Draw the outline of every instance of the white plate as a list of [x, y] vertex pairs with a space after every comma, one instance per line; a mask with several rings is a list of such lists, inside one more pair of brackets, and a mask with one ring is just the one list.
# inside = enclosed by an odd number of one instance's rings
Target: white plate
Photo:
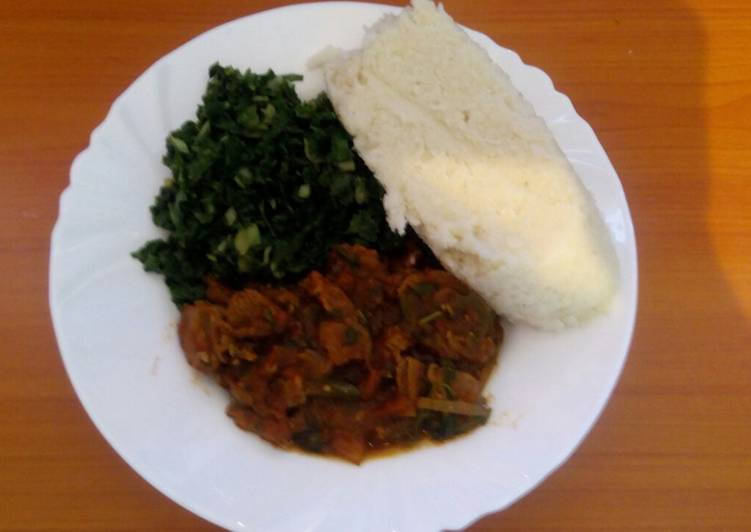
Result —
[[593, 425], [616, 382], [627, 353], [635, 317], [637, 285], [636, 249], [631, 219], [619, 179], [590, 127], [541, 70], [524, 65], [517, 55], [476, 32], [468, 32], [501, 65], [547, 123], [597, 201], [616, 245], [621, 267], [621, 291], [611, 312], [584, 327], [551, 335], [516, 326], [508, 331], [499, 366], [488, 387], [493, 413], [488, 425], [457, 441], [365, 462], [360, 468], [340, 461], [277, 450], [253, 435], [237, 429], [224, 413], [227, 393], [204, 378], [196, 376], [185, 362], [175, 335], [176, 312], [160, 277], [144, 273], [129, 253], [157, 234], [147, 210], [168, 172], [160, 163], [166, 134], [193, 116], [206, 82], [208, 67], [216, 61], [244, 68], [306, 73], [301, 92], [311, 96], [321, 88], [321, 80], [305, 70], [308, 56], [328, 45], [356, 48], [366, 25], [396, 8], [361, 3], [322, 3], [290, 6], [236, 20], [201, 35], [155, 63], [115, 101], [105, 121], [92, 133], [90, 145], [72, 164], [70, 187], [62, 194], [59, 219], [52, 235], [50, 301], [55, 330], [67, 372], [85, 409], [108, 442], [148, 482], [191, 511], [225, 528], [270, 531], [329, 530], [394, 530], [412, 532], [464, 527], [483, 514], [504, 508], [530, 490], [567, 458]]

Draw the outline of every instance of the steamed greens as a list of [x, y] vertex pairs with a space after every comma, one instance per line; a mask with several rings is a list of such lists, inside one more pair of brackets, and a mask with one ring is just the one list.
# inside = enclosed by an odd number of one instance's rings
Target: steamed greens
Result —
[[323, 263], [331, 245], [344, 242], [360, 243], [383, 251], [397, 247], [402, 239], [388, 228], [382, 203], [383, 189], [354, 150], [352, 140], [338, 120], [325, 93], [310, 101], [300, 101], [292, 84], [302, 76], [246, 72], [216, 64], [209, 69], [209, 81], [195, 120], [188, 121], [167, 137], [164, 162], [173, 175], [163, 186], [150, 210], [155, 224], [168, 231], [165, 238], [150, 241], [134, 253], [146, 270], [162, 274], [177, 306], [205, 297], [205, 278], [210, 275], [229, 285], [239, 287], [246, 279], [277, 280], [294, 278]]

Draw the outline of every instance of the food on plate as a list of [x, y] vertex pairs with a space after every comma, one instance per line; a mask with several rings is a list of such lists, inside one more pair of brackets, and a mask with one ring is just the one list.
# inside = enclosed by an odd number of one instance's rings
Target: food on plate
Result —
[[228, 413], [239, 427], [254, 432], [275, 445], [334, 455], [358, 464], [370, 451], [407, 446], [423, 439], [444, 440], [484, 424], [491, 412], [481, 392], [497, 359], [503, 332], [497, 315], [481, 297], [444, 269], [412, 231], [402, 237], [388, 227], [382, 201], [383, 189], [352, 147], [352, 139], [337, 119], [325, 94], [303, 103], [294, 92], [296, 76], [260, 75], [214, 64], [197, 118], [168, 135], [165, 161], [173, 176], [161, 189], [151, 210], [155, 224], [167, 230], [166, 238], [152, 241], [134, 253], [146, 270], [164, 274], [174, 302], [182, 309], [178, 336], [189, 365], [216, 378], [232, 397]]
[[191, 366], [216, 377], [233, 398], [228, 413], [239, 427], [254, 432], [275, 445], [334, 455], [358, 464], [371, 451], [408, 445], [425, 438], [443, 440], [484, 424], [490, 411], [480, 393], [496, 361], [503, 333], [498, 316], [482, 298], [442, 267], [412, 238], [402, 253], [386, 257], [364, 246], [343, 244], [334, 247], [321, 271], [314, 270], [298, 282], [279, 285], [252, 283], [234, 292], [211, 279], [206, 299], [182, 307], [178, 337]]
[[300, 75], [253, 74], [214, 64], [198, 115], [168, 136], [164, 161], [172, 173], [151, 209], [155, 224], [169, 233], [134, 253], [147, 270], [164, 274], [174, 302], [181, 308], [179, 338], [189, 365], [216, 378], [232, 397], [228, 412], [237, 425], [282, 448], [297, 448], [337, 456], [357, 464], [373, 450], [411, 445], [422, 439], [443, 440], [485, 424], [490, 411], [481, 392], [496, 362], [503, 334], [498, 314], [548, 330], [578, 324], [606, 308], [617, 286], [617, 261], [596, 206], [544, 123], [503, 72], [443, 11], [428, 0], [416, 0], [398, 16], [386, 16], [367, 32], [362, 49], [321, 58], [328, 94], [301, 102], [293, 85]]
[[416, 0], [398, 16], [386, 16], [368, 31], [361, 49], [331, 57], [323, 63], [327, 92], [341, 121], [353, 136], [356, 149], [387, 191], [384, 200], [390, 226], [401, 233], [409, 223], [446, 267], [481, 294], [501, 314], [512, 320], [551, 330], [577, 324], [606, 309], [617, 287], [618, 270], [614, 250], [593, 200], [540, 117], [512, 84], [508, 76], [443, 10], [427, 0]]
[[401, 238], [387, 227], [382, 201], [383, 190], [353, 148], [351, 138], [341, 125], [324, 93], [311, 101], [301, 101], [292, 84], [302, 76], [277, 76], [272, 70], [259, 75], [215, 64], [210, 68], [208, 84], [196, 117], [168, 136], [164, 163], [172, 172], [150, 209], [155, 225], [168, 230], [168, 237], [151, 241], [135, 253], [147, 270], [163, 274], [174, 302], [180, 306], [205, 296], [204, 278], [210, 275], [231, 286], [240, 286], [247, 278], [276, 280], [294, 277], [322, 264], [332, 244], [345, 242], [365, 244], [382, 251], [397, 247]]

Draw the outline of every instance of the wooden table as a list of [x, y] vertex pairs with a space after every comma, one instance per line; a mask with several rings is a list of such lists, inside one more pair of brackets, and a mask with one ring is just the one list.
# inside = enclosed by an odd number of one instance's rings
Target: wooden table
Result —
[[[635, 219], [640, 259], [640, 304], [634, 342], [623, 376], [598, 424], [572, 458], [535, 491], [505, 512], [480, 519], [473, 530], [698, 529], [751, 530], [751, 121], [751, 8], [746, 0], [654, 0], [635, 2], [608, 0], [488, 0], [468, 2], [446, 0], [447, 8], [459, 22], [484, 32], [546, 71], [595, 129], [621, 177]], [[148, 486], [105, 442], [84, 413], [64, 373], [50, 323], [47, 299], [49, 237], [73, 156], [86, 146], [89, 133], [103, 118], [112, 100], [153, 61], [193, 36], [220, 23], [278, 4], [274, 1], [101, 1], [5, 0], [0, 6], [0, 335], [0, 528], [18, 530], [200, 530], [213, 528]]]

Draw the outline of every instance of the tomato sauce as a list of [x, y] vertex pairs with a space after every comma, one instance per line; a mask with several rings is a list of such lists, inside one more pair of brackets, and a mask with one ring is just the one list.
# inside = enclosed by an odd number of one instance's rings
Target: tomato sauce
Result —
[[399, 256], [381, 257], [376, 251], [357, 245], [336, 245], [322, 270], [312, 272], [296, 283], [278, 286], [256, 283], [235, 291], [209, 279], [207, 299], [183, 307], [179, 327], [180, 341], [189, 364], [197, 369], [215, 377], [231, 396], [228, 413], [239, 427], [255, 433], [276, 446], [333, 455], [358, 464], [372, 451], [408, 446], [424, 439], [444, 440], [483, 425], [491, 413], [481, 392], [497, 360], [503, 333], [499, 318], [480, 296], [443, 268], [419, 244], [410, 244]]

